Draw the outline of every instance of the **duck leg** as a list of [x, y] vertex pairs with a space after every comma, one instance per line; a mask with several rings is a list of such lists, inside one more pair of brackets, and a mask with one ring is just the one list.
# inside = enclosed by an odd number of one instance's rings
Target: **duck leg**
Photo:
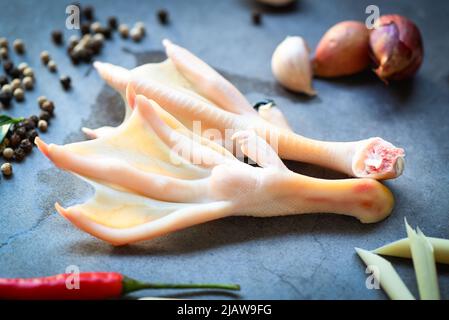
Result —
[[167, 123], [157, 110], [164, 110], [143, 96], [136, 96], [132, 114], [126, 122], [98, 139], [60, 146], [48, 145], [37, 137], [36, 142], [40, 150], [61, 169], [67, 170], [83, 178], [95, 188], [95, 195], [86, 202], [66, 209], [56, 204], [57, 211], [79, 228], [114, 245], [121, 245], [150, 239], [201, 223], [233, 215], [247, 215], [259, 217], [322, 212], [350, 215], [364, 222], [376, 222], [390, 214], [393, 206], [393, 198], [390, 191], [379, 182], [371, 179], [326, 180], [307, 177], [288, 170], [270, 145], [253, 131], [241, 131], [236, 133], [233, 138], [242, 151], [262, 167], [253, 167], [238, 160], [223, 148], [199, 137], [178, 123]]

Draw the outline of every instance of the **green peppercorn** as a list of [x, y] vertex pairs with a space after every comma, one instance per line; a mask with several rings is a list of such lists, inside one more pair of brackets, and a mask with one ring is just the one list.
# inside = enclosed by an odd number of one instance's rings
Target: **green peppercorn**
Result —
[[34, 82], [32, 77], [27, 76], [22, 79], [22, 83], [23, 87], [27, 90], [32, 90], [34, 86]]
[[46, 132], [48, 128], [48, 124], [46, 120], [39, 120], [38, 125], [38, 129], [42, 132]]
[[13, 172], [13, 168], [11, 164], [9, 163], [5, 163], [1, 165], [0, 169], [2, 173], [5, 177], [7, 177], [11, 176]]
[[24, 100], [25, 96], [25, 94], [22, 88], [18, 88], [16, 89], [15, 89], [13, 93], [14, 97], [17, 100], [15, 101], [22, 102]]
[[4, 149], [2, 154], [5, 160], [9, 160], [13, 158], [14, 154], [14, 150], [11, 148], [8, 147]]
[[50, 72], [54, 72], [53, 73], [57, 71], [57, 66], [55, 61], [54, 60], [50, 60], [48, 63], [48, 67]]
[[25, 45], [22, 39], [16, 39], [13, 43], [13, 47], [15, 51], [19, 54], [24, 54], [25, 52]]
[[24, 150], [21, 148], [19, 147], [14, 150], [14, 160], [18, 162], [22, 161], [25, 158], [26, 154]]
[[51, 58], [49, 52], [47, 51], [42, 51], [40, 55], [40, 58], [43, 64], [46, 65], [47, 65]]

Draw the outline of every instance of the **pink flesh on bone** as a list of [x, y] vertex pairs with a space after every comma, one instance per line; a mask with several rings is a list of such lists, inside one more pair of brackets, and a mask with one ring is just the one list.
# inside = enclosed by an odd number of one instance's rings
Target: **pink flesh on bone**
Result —
[[378, 173], [387, 172], [393, 170], [398, 158], [405, 156], [405, 152], [402, 148], [390, 147], [380, 144], [375, 144], [368, 153], [373, 157], [368, 156], [367, 160], [365, 160], [365, 169], [368, 174], [374, 173]]

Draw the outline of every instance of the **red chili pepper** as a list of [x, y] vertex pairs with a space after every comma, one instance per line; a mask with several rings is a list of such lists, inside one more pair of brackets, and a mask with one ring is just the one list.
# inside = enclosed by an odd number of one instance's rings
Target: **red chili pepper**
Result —
[[111, 299], [118, 298], [132, 292], [145, 289], [211, 289], [240, 290], [240, 286], [231, 284], [178, 284], [148, 283], [135, 280], [114, 272], [88, 272], [79, 274], [79, 289], [73, 286], [76, 279], [73, 274], [61, 274], [55, 276], [23, 279], [23, 278], [14, 279], [0, 278], [0, 299], [29, 300], [88, 300]]

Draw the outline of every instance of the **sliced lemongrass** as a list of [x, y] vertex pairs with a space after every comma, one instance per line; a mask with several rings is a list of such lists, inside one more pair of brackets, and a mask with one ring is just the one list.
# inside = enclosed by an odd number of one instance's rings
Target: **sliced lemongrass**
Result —
[[[409, 238], [405, 238], [395, 241], [373, 250], [374, 253], [383, 255], [399, 257], [404, 258], [411, 258], [410, 243]], [[449, 240], [440, 238], [431, 237], [427, 237], [433, 247], [434, 251], [435, 261], [439, 263], [449, 264]]]
[[372, 273], [374, 277], [379, 283], [389, 297], [394, 300], [413, 300], [415, 299], [389, 261], [369, 251], [358, 248], [355, 248], [356, 252], [368, 267], [377, 269], [378, 270]]
[[440, 298], [436, 268], [434, 255], [434, 251], [432, 245], [418, 227], [417, 232], [408, 225], [407, 221], [405, 221], [408, 236], [410, 243], [410, 248], [420, 295], [422, 300], [439, 300]]

